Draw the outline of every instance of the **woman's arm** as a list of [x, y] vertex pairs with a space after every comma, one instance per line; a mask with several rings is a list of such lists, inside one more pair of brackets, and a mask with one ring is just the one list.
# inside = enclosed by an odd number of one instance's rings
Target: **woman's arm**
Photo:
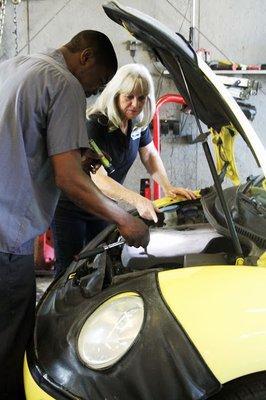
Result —
[[141, 221], [128, 213], [102, 194], [98, 188], [93, 183], [86, 173], [82, 170], [81, 161], [81, 156], [79, 150], [72, 150], [67, 152], [62, 153], [51, 156], [51, 160], [54, 172], [55, 182], [59, 189], [63, 190], [69, 198], [76, 204], [83, 209], [109, 221], [116, 223], [121, 234], [129, 245], [146, 247], [149, 241], [149, 232], [146, 225]]
[[124, 201], [129, 204], [135, 207], [141, 217], [157, 222], [158, 220], [154, 207], [151, 201], [135, 192], [126, 188], [107, 175], [103, 167], [100, 167], [96, 173], [91, 175], [92, 180], [96, 185], [105, 195], [114, 200], [119, 201]]
[[157, 183], [159, 183], [163, 190], [165, 195], [168, 196], [174, 197], [177, 195], [181, 195], [189, 199], [196, 199], [195, 194], [191, 190], [180, 187], [174, 187], [170, 182], [167, 176], [167, 174], [162, 161], [155, 147], [153, 141], [147, 145], [139, 149], [139, 152], [141, 160], [148, 172]]

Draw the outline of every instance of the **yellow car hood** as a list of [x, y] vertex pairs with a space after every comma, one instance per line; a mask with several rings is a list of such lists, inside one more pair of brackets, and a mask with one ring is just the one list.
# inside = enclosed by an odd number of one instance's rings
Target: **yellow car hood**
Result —
[[265, 293], [266, 283], [266, 269], [258, 267], [213, 266], [211, 267], [196, 267], [160, 272], [158, 276], [159, 284], [162, 296], [172, 313], [184, 329], [218, 380], [223, 383], [241, 376], [266, 369], [266, 297]]

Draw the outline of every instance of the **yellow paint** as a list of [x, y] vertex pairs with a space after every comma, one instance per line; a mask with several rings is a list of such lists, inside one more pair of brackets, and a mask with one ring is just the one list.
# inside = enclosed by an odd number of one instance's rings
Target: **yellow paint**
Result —
[[264, 252], [257, 261], [257, 265], [261, 267], [266, 267], [266, 252]]
[[223, 168], [225, 161], [229, 162], [226, 172], [226, 176], [232, 181], [234, 185], [239, 185], [240, 181], [237, 170], [234, 154], [234, 147], [235, 137], [237, 133], [236, 129], [231, 125], [227, 126], [224, 126], [219, 133], [212, 128], [210, 129], [212, 140], [214, 147], [215, 156], [217, 169], [218, 174], [220, 174]]
[[[177, 195], [174, 197], [164, 197], [153, 201], [154, 206], [158, 208], [166, 207], [167, 206], [181, 202], [187, 201], [188, 199], [183, 196]], [[193, 191], [197, 198], [201, 198], [200, 191], [198, 190]]]
[[37, 384], [33, 378], [29, 370], [27, 359], [26, 355], [25, 354], [24, 363], [24, 382], [26, 398], [28, 400], [56, 400], [56, 399], [52, 397], [42, 390]]
[[266, 268], [248, 267], [239, 268], [232, 266], [212, 266], [210, 267], [196, 267], [160, 272], [159, 277], [159, 282], [163, 297], [177, 319], [181, 324], [209, 367], [220, 382], [223, 383], [241, 376], [266, 369], [266, 297], [265, 293], [266, 283]]
[[244, 266], [244, 258], [240, 257], [239, 256], [236, 260], [235, 265], [240, 266]]

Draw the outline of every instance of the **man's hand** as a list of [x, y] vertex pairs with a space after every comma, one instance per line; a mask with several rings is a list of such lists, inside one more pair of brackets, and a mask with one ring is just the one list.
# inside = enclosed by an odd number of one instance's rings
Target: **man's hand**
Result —
[[91, 173], [95, 174], [96, 172], [101, 166], [100, 156], [96, 154], [96, 153], [89, 149], [87, 149], [83, 152], [82, 156], [81, 161], [82, 168], [85, 173], [89, 175]]
[[197, 198], [193, 191], [189, 189], [180, 187], [175, 187], [171, 185], [165, 189], [164, 192], [166, 196], [175, 197], [178, 195], [183, 196], [189, 200], [194, 200]]
[[147, 226], [139, 219], [128, 213], [114, 202], [102, 194], [89, 177], [84, 172], [81, 167], [80, 154], [76, 149], [68, 152], [63, 153], [52, 156], [51, 159], [54, 171], [55, 181], [58, 188], [64, 191], [69, 198], [78, 206], [82, 208], [86, 211], [94, 214], [108, 221], [112, 221], [117, 225], [120, 232], [128, 244], [137, 247], [141, 246], [146, 247], [149, 242], [149, 231]]
[[[102, 165], [101, 160], [101, 156], [97, 154], [93, 151], [90, 149], [86, 149], [82, 155], [81, 161], [82, 167], [84, 172], [89, 175], [91, 173], [95, 174], [97, 171]], [[101, 153], [110, 161], [111, 161], [111, 157], [105, 152]]]
[[124, 223], [121, 225], [117, 225], [120, 233], [122, 235], [126, 242], [129, 246], [140, 247], [146, 248], [147, 247], [150, 240], [150, 236], [148, 227], [139, 219], [129, 214], [128, 214], [127, 218], [126, 218]]

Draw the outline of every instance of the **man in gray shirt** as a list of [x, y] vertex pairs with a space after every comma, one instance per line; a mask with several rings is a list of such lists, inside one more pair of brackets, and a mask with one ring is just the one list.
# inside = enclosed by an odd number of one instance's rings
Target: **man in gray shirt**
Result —
[[83, 31], [76, 35], [70, 42], [58, 49], [31, 56], [19, 56], [0, 64], [0, 166], [1, 170], [0, 191], [0, 340], [0, 363], [1, 367], [0, 382], [0, 399], [23, 399], [22, 367], [23, 355], [34, 326], [35, 286], [33, 255], [33, 241], [36, 236], [46, 231], [51, 222], [61, 188], [70, 199], [85, 210], [116, 223], [121, 234], [131, 246], [147, 246], [149, 239], [148, 229], [141, 221], [131, 216], [102, 194], [83, 171], [81, 165], [81, 154], [83, 149], [88, 147], [88, 141], [85, 120], [86, 97], [95, 93], [110, 80], [117, 68], [117, 60], [112, 46], [108, 38], [100, 32], [92, 31]]

